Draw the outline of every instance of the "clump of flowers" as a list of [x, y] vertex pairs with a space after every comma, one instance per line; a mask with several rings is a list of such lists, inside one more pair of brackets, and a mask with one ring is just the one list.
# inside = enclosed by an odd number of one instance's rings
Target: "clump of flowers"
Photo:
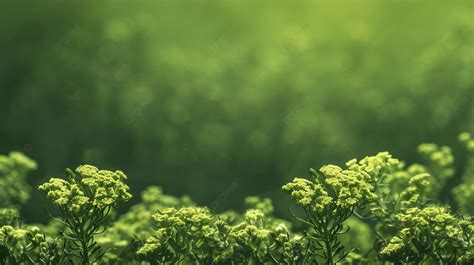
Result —
[[22, 227], [7, 225], [0, 227], [0, 246], [2, 250], [0, 257], [0, 264], [63, 264], [67, 262], [72, 263], [64, 249], [64, 245], [61, 246], [62, 239], [52, 239], [43, 234], [37, 226], [26, 226]]
[[126, 179], [126, 175], [120, 171], [100, 170], [92, 165], [84, 165], [79, 167], [74, 171], [66, 169], [67, 179], [55, 178], [51, 178], [50, 181], [39, 186], [39, 190], [44, 192], [47, 196], [60, 211], [63, 219], [57, 219], [69, 229], [62, 234], [70, 240], [69, 247], [72, 251], [72, 255], [79, 259], [82, 264], [90, 264], [95, 262], [100, 259], [104, 253], [97, 244], [94, 237], [100, 230], [102, 223], [110, 212], [111, 209], [116, 208], [131, 199], [132, 195], [128, 192], [129, 188], [123, 181]]
[[234, 212], [232, 213], [227, 212], [218, 215], [219, 221], [225, 225], [219, 231], [223, 234], [225, 250], [216, 257], [213, 261], [217, 264], [241, 263], [248, 264], [265, 264], [269, 263], [282, 264], [297, 264], [302, 263], [304, 259], [308, 257], [305, 252], [309, 242], [299, 234], [291, 232], [292, 224], [288, 221], [276, 218], [272, 216], [273, 210], [273, 204], [269, 198], [262, 198], [255, 196], [250, 196], [245, 199], [245, 203], [248, 208], [243, 215]]
[[422, 173], [415, 175], [410, 178], [406, 189], [401, 192], [399, 198], [401, 206], [404, 208], [422, 205], [424, 200], [424, 195], [426, 191], [430, 187], [430, 183], [431, 175], [427, 173]]
[[29, 199], [31, 187], [26, 182], [26, 178], [29, 172], [37, 168], [36, 162], [19, 152], [11, 152], [8, 156], [0, 155], [0, 207], [17, 207], [25, 202]]
[[[353, 159], [347, 162], [346, 165], [349, 169], [359, 173], [364, 176], [366, 181], [372, 185], [372, 190], [374, 199], [367, 203], [366, 202], [366, 207], [359, 207], [358, 211], [369, 209], [369, 215], [376, 216], [384, 216], [393, 210], [394, 204], [393, 206], [390, 198], [392, 194], [392, 190], [385, 185], [397, 171], [404, 166], [398, 159], [392, 157], [392, 155], [387, 152], [380, 152], [374, 156], [368, 156], [358, 161], [357, 159]], [[356, 210], [356, 214], [359, 215], [359, 214]]]
[[394, 171], [399, 168], [400, 162], [398, 159], [394, 158], [387, 152], [380, 152], [374, 156], [368, 156], [364, 158], [359, 161], [357, 159], [353, 159], [347, 162], [346, 165], [349, 169], [360, 173], [364, 175], [369, 182], [374, 183], [380, 183], [382, 179], [386, 177], [390, 173]]
[[[287, 222], [268, 216], [260, 209], [253, 208], [249, 209], [242, 215], [234, 212], [235, 218], [227, 218], [229, 214], [213, 214], [207, 208], [193, 206], [177, 208], [173, 207], [159, 210], [152, 217], [152, 224], [155, 230], [139, 249], [137, 253], [140, 258], [153, 264], [160, 263], [177, 263], [181, 262], [203, 264], [254, 264], [277, 263], [298, 263], [303, 260], [305, 247], [307, 242], [300, 235], [292, 235], [288, 227]], [[246, 205], [253, 205], [268, 211], [274, 209], [269, 199], [254, 197], [246, 198]]]
[[78, 215], [88, 214], [94, 208], [99, 209], [116, 208], [133, 197], [128, 193], [129, 187], [122, 182], [126, 179], [126, 175], [120, 171], [116, 171], [100, 170], [94, 166], [86, 165], [78, 167], [75, 171], [67, 170], [69, 179], [51, 178], [50, 181], [39, 186], [39, 190], [45, 192], [50, 200], [63, 211]]
[[343, 169], [334, 165], [323, 166], [318, 172], [310, 170], [313, 180], [298, 178], [283, 186], [283, 190], [289, 193], [295, 202], [302, 207], [306, 215], [306, 219], [296, 218], [313, 228], [307, 235], [312, 241], [313, 255], [321, 260], [327, 260], [328, 264], [333, 264], [342, 261], [350, 251], [345, 251], [339, 239], [339, 235], [347, 232], [344, 223], [358, 208], [363, 208], [378, 198], [374, 192], [376, 183], [383, 177], [384, 172], [388, 172], [399, 162], [385, 152], [372, 157], [366, 157], [360, 161], [352, 160], [347, 163], [348, 169]]
[[179, 209], [173, 208], [168, 208], [160, 211], [152, 216], [152, 223], [156, 230], [152, 236], [148, 238], [143, 246], [138, 250], [137, 254], [145, 260], [154, 263], [171, 263], [173, 264], [191, 258], [185, 254], [189, 253], [194, 260], [200, 263], [211, 262], [212, 255], [209, 255], [209, 251], [216, 251], [218, 246], [218, 228], [213, 224], [214, 217], [207, 208], [195, 207], [184, 207]]
[[[366, 178], [363, 173], [348, 169], [344, 170], [338, 166], [332, 165], [322, 166], [320, 170], [322, 174], [321, 182], [337, 207], [343, 209], [348, 209], [356, 207], [360, 207], [375, 199], [377, 197], [373, 192], [374, 187], [372, 185]], [[340, 210], [336, 208], [332, 212]]]
[[446, 183], [450, 179], [454, 176], [455, 171], [453, 166], [454, 160], [451, 148], [447, 146], [439, 146], [435, 144], [431, 143], [427, 143], [418, 145], [418, 152], [426, 163], [428, 171], [432, 176], [431, 180], [431, 184], [428, 191], [434, 197], [438, 196], [440, 190]]
[[28, 246], [32, 236], [28, 230], [22, 229], [17, 229], [9, 225], [5, 225], [0, 228], [0, 242], [1, 246], [5, 249], [7, 254], [3, 258], [3, 262], [12, 264], [15, 262], [25, 262], [24, 258], [26, 253], [30, 250]]
[[296, 262], [302, 258], [302, 255], [288, 255], [289, 252], [294, 254], [302, 252], [298, 241], [298, 237], [293, 237], [289, 234], [289, 230], [284, 223], [279, 223], [266, 216], [265, 213], [258, 209], [250, 209], [245, 212], [243, 221], [235, 225], [227, 227], [227, 243], [228, 247], [225, 252], [216, 257], [216, 262], [223, 264], [227, 264], [232, 261], [247, 264], [263, 264], [271, 262], [278, 263], [288, 262], [290, 260]]
[[150, 186], [141, 193], [141, 202], [134, 205], [125, 213], [117, 218], [104, 233], [97, 235], [97, 241], [99, 245], [108, 249], [105, 256], [110, 263], [122, 263], [131, 262], [137, 258], [135, 253], [139, 246], [139, 241], [145, 241], [154, 230], [150, 223], [152, 220], [152, 215], [162, 210], [173, 207], [177, 208], [194, 206], [195, 204], [188, 196], [176, 197], [165, 194], [162, 188], [157, 186]]
[[460, 263], [460, 259], [474, 261], [474, 256], [468, 257], [474, 246], [473, 241], [473, 224], [471, 220], [460, 220], [445, 208], [437, 206], [431, 206], [423, 208], [409, 208], [396, 215], [394, 224], [397, 230], [397, 232], [380, 251], [380, 253], [383, 259], [394, 262], [404, 262], [408, 263], [412, 262], [418, 264], [428, 261], [440, 261], [444, 264], [456, 264]]

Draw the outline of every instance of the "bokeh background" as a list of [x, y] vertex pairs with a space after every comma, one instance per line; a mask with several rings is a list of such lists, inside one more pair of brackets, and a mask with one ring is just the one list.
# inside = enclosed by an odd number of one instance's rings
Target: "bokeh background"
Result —
[[[415, 150], [418, 143], [431, 142], [456, 147], [456, 136], [460, 131], [474, 131], [473, 41], [474, 25], [474, 1], [300, 1], [121, 1], [97, 2], [75, 1], [0, 1], [0, 150], [4, 154], [17, 149], [36, 160], [40, 166], [29, 179], [31, 185], [36, 186], [53, 176], [62, 176], [65, 168], [87, 163], [108, 169], [122, 169], [129, 177], [128, 183], [135, 195], [150, 185], [159, 185], [172, 195], [188, 194], [201, 205], [207, 205], [218, 211], [242, 206], [243, 198], [248, 195], [270, 196], [275, 202], [278, 215], [287, 210], [286, 196], [279, 188], [293, 177], [305, 176], [308, 168], [330, 163], [336, 163], [386, 150], [408, 162], [418, 161]], [[29, 221], [44, 220], [43, 206], [46, 202], [42, 194], [34, 192], [22, 215]]]

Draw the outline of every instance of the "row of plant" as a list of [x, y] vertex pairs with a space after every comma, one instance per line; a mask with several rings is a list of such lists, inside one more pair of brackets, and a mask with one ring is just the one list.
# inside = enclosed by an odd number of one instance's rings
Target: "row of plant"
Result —
[[[376, 264], [474, 264], [474, 222], [472, 218], [474, 195], [474, 141], [469, 133], [463, 133], [458, 138], [465, 147], [463, 172], [455, 172], [453, 155], [449, 147], [422, 143], [417, 149], [424, 163], [408, 165], [384, 152], [358, 160], [350, 160], [344, 166], [326, 165], [317, 170], [310, 169], [308, 178], [297, 178], [281, 187], [297, 205], [289, 207], [293, 219], [289, 221], [274, 217], [272, 203], [269, 198], [249, 197], [244, 201], [248, 209], [243, 213], [232, 211], [218, 213], [197, 205], [187, 195], [180, 198], [164, 194], [161, 188], [153, 186], [142, 192], [140, 202], [120, 216], [115, 210], [132, 198], [123, 172], [102, 170], [90, 165], [83, 165], [73, 170], [67, 169], [65, 178], [53, 178], [38, 187], [58, 210], [47, 225], [34, 225], [22, 223], [18, 209], [28, 200], [29, 190], [25, 180], [28, 172], [36, 168], [36, 163], [19, 152], [13, 152], [8, 156], [0, 156], [0, 264], [7, 264], [367, 264], [372, 262]], [[452, 198], [440, 198], [444, 191], [452, 185]], [[455, 175], [462, 176], [462, 181], [453, 185]]]

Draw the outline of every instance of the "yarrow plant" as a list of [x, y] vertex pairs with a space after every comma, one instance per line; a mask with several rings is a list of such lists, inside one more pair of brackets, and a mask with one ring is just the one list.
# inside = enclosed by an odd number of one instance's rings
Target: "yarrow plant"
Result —
[[[80, 166], [74, 170], [66, 170], [66, 178], [53, 178], [38, 187], [61, 213], [46, 225], [26, 225], [21, 219], [19, 207], [29, 195], [25, 193], [4, 195], [8, 202], [0, 211], [0, 264], [330, 264], [474, 264], [474, 228], [472, 204], [474, 164], [473, 139], [465, 132], [458, 137], [464, 149], [464, 165], [455, 171], [453, 149], [429, 143], [420, 145], [417, 149], [422, 163], [408, 164], [393, 157], [387, 152], [348, 161], [343, 166], [325, 165], [316, 170], [310, 169], [308, 178], [296, 178], [281, 187], [298, 206], [289, 210], [294, 222], [275, 217], [272, 199], [253, 196], [245, 198], [245, 211], [214, 212], [205, 206], [199, 206], [187, 196], [177, 197], [165, 194], [160, 187], [152, 186], [142, 192], [140, 201], [120, 216], [115, 210], [131, 199], [125, 175], [122, 171], [101, 170], [91, 165]], [[0, 171], [6, 179], [5, 183], [11, 183], [11, 175], [20, 176], [24, 179], [28, 171], [37, 167], [34, 162], [22, 155], [15, 154], [0, 158]], [[442, 197], [449, 183], [455, 183], [453, 191], [453, 205], [446, 205], [451, 201]]]
[[39, 190], [45, 193], [48, 197], [59, 210], [61, 214], [61, 219], [56, 219], [68, 229], [63, 232], [63, 236], [68, 240], [68, 247], [72, 250], [71, 255], [78, 259], [83, 264], [91, 264], [97, 262], [104, 254], [95, 240], [95, 235], [101, 232], [101, 225], [112, 209], [120, 206], [131, 199], [132, 195], [128, 192], [129, 188], [123, 181], [127, 178], [123, 172], [119, 171], [100, 170], [94, 166], [84, 165], [79, 167], [74, 171], [66, 169], [67, 179], [55, 178], [51, 178], [50, 181], [39, 186]]

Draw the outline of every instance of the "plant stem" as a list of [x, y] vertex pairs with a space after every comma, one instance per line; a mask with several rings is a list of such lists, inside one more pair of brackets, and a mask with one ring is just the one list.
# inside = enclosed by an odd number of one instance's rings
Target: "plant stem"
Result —
[[87, 242], [88, 244], [87, 236], [84, 230], [84, 220], [81, 221], [79, 225], [80, 231], [80, 235], [78, 235], [78, 237], [81, 243], [82, 252], [82, 256], [83, 260], [81, 264], [86, 265], [90, 264], [89, 260], [89, 256]]
[[331, 241], [329, 237], [329, 233], [327, 233], [327, 229], [325, 229], [326, 234], [325, 243], [327, 257], [327, 261], [326, 264], [331, 265], [333, 265], [334, 264], [333, 257]]

